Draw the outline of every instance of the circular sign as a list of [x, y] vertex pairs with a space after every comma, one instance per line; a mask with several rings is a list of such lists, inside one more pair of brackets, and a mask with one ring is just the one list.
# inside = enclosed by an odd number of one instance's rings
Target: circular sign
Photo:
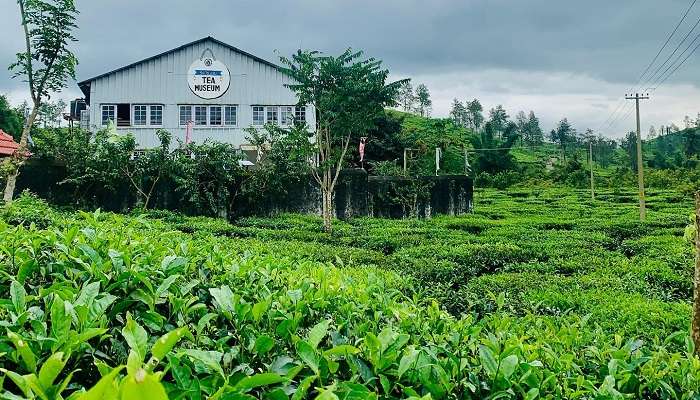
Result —
[[191, 65], [188, 72], [188, 83], [191, 90], [196, 96], [205, 99], [214, 99], [222, 96], [228, 89], [230, 85], [230, 72], [224, 63], [211, 57], [204, 57], [194, 61]]

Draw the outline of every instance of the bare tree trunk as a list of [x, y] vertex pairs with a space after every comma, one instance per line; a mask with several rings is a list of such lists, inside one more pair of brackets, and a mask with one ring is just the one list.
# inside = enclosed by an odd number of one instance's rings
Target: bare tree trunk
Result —
[[19, 174], [19, 169], [23, 163], [27, 155], [28, 150], [27, 146], [29, 133], [38, 114], [39, 106], [35, 103], [32, 111], [24, 126], [20, 140], [19, 146], [14, 155], [14, 171], [8, 176], [3, 196], [3, 200], [6, 205], [8, 205], [12, 202], [16, 185], [17, 178]]
[[695, 347], [695, 353], [700, 356], [700, 192], [697, 192], [695, 198], [695, 249], [696, 253], [694, 274], [693, 293], [693, 312], [691, 329], [692, 337]]
[[324, 231], [328, 233], [332, 233], [332, 218], [331, 214], [332, 200], [332, 189], [330, 184], [331, 178], [331, 170], [324, 170], [322, 179], [324, 183], [321, 185], [322, 195], [322, 213], [323, 217]]

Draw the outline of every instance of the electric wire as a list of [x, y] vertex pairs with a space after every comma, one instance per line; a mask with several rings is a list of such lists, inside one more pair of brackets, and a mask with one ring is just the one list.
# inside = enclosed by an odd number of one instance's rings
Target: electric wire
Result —
[[[700, 18], [686, 34], [673, 51], [662, 64], [657, 67], [651, 75], [644, 79], [647, 74], [671, 41], [695, 5], [698, 0], [693, 0], [683, 14], [681, 18], [664, 42], [651, 61], [640, 75], [635, 85], [631, 88], [630, 92], [637, 92], [656, 77], [656, 74], [665, 66], [700, 23]], [[629, 108], [628, 103], [622, 98], [612, 113], [599, 126], [598, 131], [607, 131], [616, 125], [619, 121], [625, 121], [629, 116], [632, 110], [622, 111]], [[669, 74], [662, 81], [664, 81], [680, 67], [681, 63]], [[671, 68], [667, 68], [663, 73], [656, 78], [658, 80]], [[685, 53], [686, 49], [671, 65], [672, 67], [681, 56]], [[700, 36], [699, 34], [693, 42]]]

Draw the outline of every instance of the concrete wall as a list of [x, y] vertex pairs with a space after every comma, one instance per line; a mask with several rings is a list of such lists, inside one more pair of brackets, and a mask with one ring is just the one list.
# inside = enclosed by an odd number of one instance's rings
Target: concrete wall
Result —
[[[335, 216], [340, 219], [359, 217], [403, 218], [413, 215], [429, 219], [432, 215], [459, 215], [471, 212], [473, 204], [473, 179], [462, 175], [426, 176], [412, 178], [381, 176], [369, 176], [363, 169], [352, 169], [341, 172], [334, 195]], [[259, 204], [254, 214], [272, 215], [282, 212], [294, 212], [321, 215], [321, 194], [318, 186], [311, 178], [306, 182], [300, 182], [289, 187], [286, 196], [264, 204]], [[397, 188], [410, 195], [412, 186], [423, 187], [424, 192], [413, 210], [404, 203], [396, 200]]]
[[[473, 180], [469, 177], [460, 175], [438, 176], [426, 176], [414, 178], [370, 176], [363, 169], [351, 169], [341, 172], [334, 196], [335, 216], [340, 219], [363, 217], [399, 218], [413, 216], [428, 218], [434, 215], [461, 215], [471, 211], [473, 203]], [[67, 176], [64, 167], [29, 164], [24, 166], [18, 179], [17, 194], [26, 189], [56, 204], [86, 207], [99, 207], [108, 211], [124, 212], [134, 207], [138, 201], [128, 184], [114, 192], [101, 192], [99, 188], [92, 188], [89, 204], [75, 204], [76, 195], [69, 186], [56, 184]], [[257, 199], [253, 205], [242, 199], [236, 204], [235, 216], [256, 215], [273, 215], [286, 212], [321, 215], [321, 192], [315, 180], [310, 176], [297, 182], [290, 183], [286, 190], [286, 195], [273, 198]], [[182, 209], [177, 193], [169, 182], [162, 182], [154, 193], [152, 205], [156, 208], [173, 210], [188, 213], [192, 210]], [[424, 196], [417, 202], [415, 210], [396, 200], [397, 187], [410, 194], [412, 185], [424, 187]]]

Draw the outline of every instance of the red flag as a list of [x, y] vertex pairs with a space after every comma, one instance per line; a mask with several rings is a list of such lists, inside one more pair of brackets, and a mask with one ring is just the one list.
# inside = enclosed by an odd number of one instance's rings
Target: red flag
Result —
[[359, 147], [360, 161], [363, 162], [364, 160], [365, 151], [366, 137], [362, 137], [360, 140]]
[[193, 125], [193, 121], [189, 120], [186, 124], [186, 132], [185, 143], [186, 145], [189, 144]]

